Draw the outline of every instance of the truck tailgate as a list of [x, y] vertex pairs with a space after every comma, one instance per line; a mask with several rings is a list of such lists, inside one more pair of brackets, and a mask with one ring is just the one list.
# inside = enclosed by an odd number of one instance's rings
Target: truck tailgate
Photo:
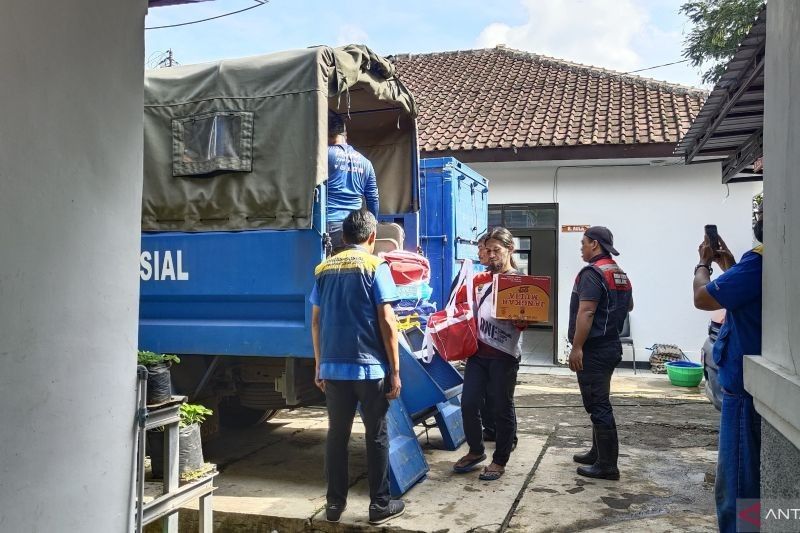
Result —
[[321, 236], [315, 229], [301, 230], [194, 233], [171, 232], [145, 233], [142, 238], [139, 348], [164, 353], [193, 354], [313, 357], [310, 329], [310, 306], [308, 300], [314, 281], [314, 268], [323, 258]]

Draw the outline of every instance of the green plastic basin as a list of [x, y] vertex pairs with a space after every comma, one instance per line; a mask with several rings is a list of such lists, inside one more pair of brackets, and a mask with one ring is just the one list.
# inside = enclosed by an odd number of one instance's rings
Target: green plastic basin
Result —
[[686, 361], [676, 361], [674, 362], [669, 362], [665, 364], [666, 370], [671, 383], [676, 386], [689, 387], [697, 387], [702, 380], [703, 376], [703, 366], [697, 363]]

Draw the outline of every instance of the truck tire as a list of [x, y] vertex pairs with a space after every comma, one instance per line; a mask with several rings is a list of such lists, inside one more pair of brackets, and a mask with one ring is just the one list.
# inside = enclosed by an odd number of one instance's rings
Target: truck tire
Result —
[[264, 422], [274, 417], [281, 410], [275, 409], [264, 410], [245, 407], [240, 405], [238, 398], [232, 397], [227, 397], [220, 401], [218, 409], [219, 413], [220, 425], [224, 427], [238, 429], [250, 427]]

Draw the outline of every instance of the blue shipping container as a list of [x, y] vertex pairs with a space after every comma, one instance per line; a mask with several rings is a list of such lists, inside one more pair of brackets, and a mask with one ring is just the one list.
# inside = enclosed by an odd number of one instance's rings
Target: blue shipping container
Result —
[[431, 264], [431, 283], [433, 290], [431, 301], [437, 302], [438, 308], [443, 308], [449, 295], [450, 286], [464, 259], [470, 259], [477, 263], [477, 239], [487, 231], [488, 217], [488, 180], [466, 165], [451, 157], [420, 160], [421, 209], [419, 223], [421, 248]]

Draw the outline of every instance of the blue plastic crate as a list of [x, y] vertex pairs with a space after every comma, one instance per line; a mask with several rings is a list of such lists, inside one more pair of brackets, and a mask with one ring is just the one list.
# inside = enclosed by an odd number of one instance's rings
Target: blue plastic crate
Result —
[[438, 356], [433, 359], [431, 363], [425, 363], [417, 359], [411, 351], [403, 338], [400, 343], [400, 370], [403, 386], [401, 390], [401, 397], [413, 420], [418, 414], [428, 410], [460, 393], [463, 379], [456, 369]]

